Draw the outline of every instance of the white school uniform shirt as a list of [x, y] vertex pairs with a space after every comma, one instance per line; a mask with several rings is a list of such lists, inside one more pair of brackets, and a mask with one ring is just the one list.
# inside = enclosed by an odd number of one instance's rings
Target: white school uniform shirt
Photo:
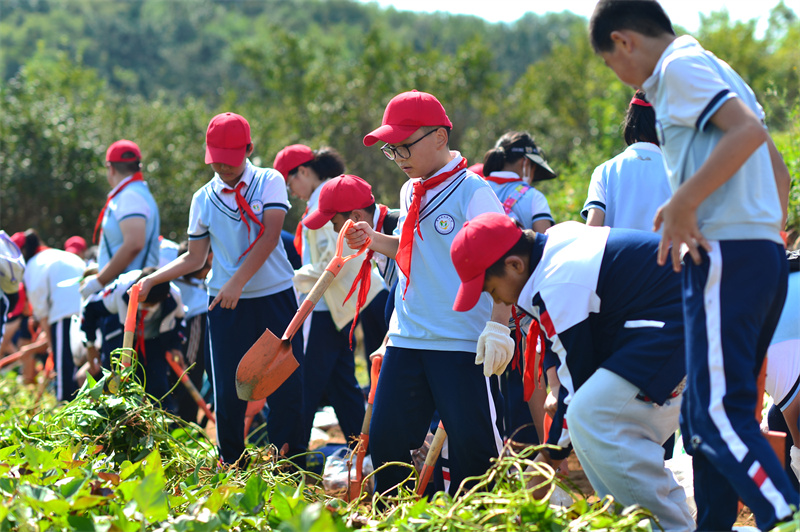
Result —
[[145, 238], [145, 243], [143, 248], [131, 262], [124, 271], [129, 271], [150, 266], [157, 267], [159, 259], [159, 251], [160, 217], [158, 208], [146, 182], [139, 181], [128, 184], [133, 177], [133, 174], [122, 180], [108, 195], [112, 195], [123, 186], [125, 188], [108, 203], [101, 226], [102, 230], [99, 238], [98, 267], [101, 269], [107, 264], [122, 245], [124, 239], [119, 225], [121, 221], [131, 217], [140, 217], [146, 219]]
[[[192, 199], [187, 233], [190, 240], [210, 237], [213, 254], [212, 269], [206, 280], [210, 297], [214, 297], [246, 259], [246, 255], [239, 258], [258, 235], [258, 227], [248, 218], [250, 229], [249, 237], [235, 201], [235, 193], [225, 194], [220, 191], [228, 187], [216, 173], [213, 178], [196, 192]], [[254, 167], [248, 159], [241, 180], [246, 183], [241, 192], [256, 216], [263, 222], [263, 211], [277, 209], [287, 212], [290, 207], [283, 177], [274, 169]], [[283, 247], [279, 242], [264, 263], [244, 286], [241, 297], [245, 299], [272, 295], [291, 288], [293, 271]]]
[[[488, 293], [483, 293], [477, 305], [469, 312], [457, 312], [452, 309], [460, 284], [460, 280], [450, 257], [450, 249], [453, 239], [465, 222], [482, 213], [491, 212], [504, 213], [502, 206], [489, 185], [478, 175], [465, 169], [425, 193], [420, 205], [419, 222], [422, 238], [415, 234], [411, 263], [411, 282], [406, 293], [407, 279], [398, 267], [399, 284], [395, 296], [395, 311], [390, 321], [388, 345], [404, 348], [441, 351], [476, 351], [478, 338], [491, 316], [492, 301]], [[395, 234], [400, 235], [410, 206], [413, 183], [418, 179], [411, 179], [402, 186], [400, 200], [400, 216]], [[463, 159], [459, 152], [450, 152], [455, 158], [436, 174], [449, 171]]]
[[[706, 50], [689, 35], [676, 38], [664, 51], [651, 76], [644, 82], [643, 87], [655, 109], [659, 139], [666, 163], [668, 178], [673, 192], [696, 172], [714, 150], [723, 134], [709, 119], [731, 98], [738, 98], [763, 122], [764, 114], [751, 89], [731, 67]], [[782, 214], [768, 146], [764, 142], [730, 179], [710, 195], [697, 209], [698, 227], [708, 240], [769, 240], [782, 245], [780, 234]]]
[[625, 149], [622, 153], [598, 166], [592, 174], [587, 197], [581, 216], [586, 220], [590, 209], [601, 209], [605, 214], [604, 225], [610, 227], [636, 229], [647, 231], [652, 231], [654, 217], [659, 207], [668, 201], [672, 194], [667, 177], [662, 153], [657, 145], [646, 142], [636, 142]]
[[[301, 258], [303, 266], [296, 272], [302, 276], [307, 269], [313, 269], [313, 263], [311, 255], [311, 247], [308, 236], [309, 229], [303, 225], [301, 230], [302, 244], [302, 254]], [[318, 186], [312, 192], [307, 203], [307, 215], [317, 210], [320, 195], [323, 188], [329, 180], [325, 180]], [[332, 223], [328, 222], [318, 230], [326, 241], [337, 236], [333, 230]], [[329, 308], [323, 296], [317, 303], [313, 309], [317, 311], [329, 311]], [[302, 293], [307, 292], [307, 290], [297, 289]]]
[[23, 279], [25, 284], [27, 297], [32, 306], [34, 316], [40, 321], [52, 324], [73, 315], [80, 314], [81, 305], [80, 286], [78, 282], [69, 283], [59, 286], [60, 282], [82, 277], [85, 267], [84, 261], [76, 255], [62, 250], [48, 248], [39, 252], [28, 260]]
[[800, 375], [800, 272], [791, 272], [789, 276], [786, 298], [780, 318], [768, 350], [765, 389], [779, 406], [782, 410], [791, 403], [799, 391], [797, 386]]

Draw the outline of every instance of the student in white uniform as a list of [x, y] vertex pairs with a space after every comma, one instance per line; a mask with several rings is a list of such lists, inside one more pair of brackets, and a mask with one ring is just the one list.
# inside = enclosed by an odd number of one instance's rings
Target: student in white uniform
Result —
[[24, 280], [28, 299], [31, 304], [34, 316], [40, 323], [49, 343], [49, 348], [52, 352], [57, 374], [56, 385], [56, 396], [58, 400], [69, 400], [78, 388], [74, 376], [75, 370], [71, 348], [70, 335], [71, 316], [80, 314], [81, 300], [78, 283], [69, 281], [81, 276], [85, 268], [84, 260], [72, 253], [43, 246], [37, 233], [32, 228], [25, 231], [25, 243], [21, 250], [26, 262]]
[[[381, 126], [364, 137], [367, 147], [383, 140], [382, 152], [410, 178], [400, 192], [400, 219], [394, 237], [379, 233], [363, 221], [347, 232], [348, 246], [358, 249], [370, 239], [370, 248], [397, 261], [399, 281], [395, 297], [395, 311], [390, 324], [388, 342], [375, 397], [370, 436], [373, 461], [377, 467], [388, 462], [410, 462], [410, 451], [423, 445], [434, 411], [438, 411], [449, 438], [441, 457], [445, 488], [454, 494], [465, 478], [484, 474], [502, 447], [500, 424], [502, 409], [495, 378], [489, 378], [503, 372], [513, 353], [513, 344], [507, 324], [511, 309], [505, 305], [494, 308], [487, 295], [471, 312], [457, 313], [452, 308], [459, 281], [448, 251], [458, 228], [467, 220], [486, 212], [503, 212], [499, 200], [485, 181], [467, 169], [467, 160], [448, 146], [452, 124], [440, 102], [431, 94], [412, 90], [395, 96], [386, 107]], [[407, 468], [389, 467], [377, 470], [376, 483], [378, 492], [390, 491], [408, 477]]]
[[790, 518], [800, 499], [752, 415], [757, 405], [756, 379], [779, 318], [786, 295], [787, 271], [784, 245], [780, 233], [785, 223], [791, 177], [764, 124], [764, 112], [752, 90], [728, 64], [723, 62], [688, 35], [677, 36], [666, 13], [657, 1], [599, 0], [589, 24], [592, 48], [624, 83], [645, 91], [654, 107], [661, 144], [673, 195], [658, 211], [653, 229], [663, 228], [658, 260], [663, 265], [670, 258], [675, 271], [681, 272], [686, 341], [687, 382], [681, 419], [681, 432], [687, 452], [692, 455], [699, 530], [728, 530], [735, 523], [739, 498], [754, 512], [758, 527], [765, 530]]
[[586, 201], [581, 214], [588, 225], [636, 229], [651, 231], [656, 211], [672, 196], [657, 135], [655, 112], [642, 91], [637, 91], [629, 104], [623, 126], [623, 136], [628, 147], [622, 153], [598, 166], [593, 172]]
[[[255, 167], [248, 158], [253, 152], [249, 122], [243, 117], [233, 113], [222, 113], [211, 120], [206, 133], [205, 161], [214, 172], [214, 177], [194, 194], [189, 215], [188, 252], [141, 281], [140, 301], [144, 301], [150, 286], [195, 272], [204, 267], [210, 248], [214, 252], [211, 272], [208, 278], [208, 310], [209, 358], [217, 423], [217, 440], [222, 461], [228, 464], [237, 463], [244, 450], [244, 424], [247, 402], [237, 398], [235, 376], [239, 361], [267, 328], [280, 338], [296, 312], [297, 304], [292, 285], [293, 270], [279, 241], [284, 218], [289, 206], [285, 185], [279, 173], [272, 169]], [[301, 366], [268, 398], [270, 408], [267, 424], [270, 441], [280, 450], [286, 445], [288, 456], [294, 456], [308, 448], [301, 435], [302, 391], [302, 334], [297, 334], [292, 341], [293, 354]]]

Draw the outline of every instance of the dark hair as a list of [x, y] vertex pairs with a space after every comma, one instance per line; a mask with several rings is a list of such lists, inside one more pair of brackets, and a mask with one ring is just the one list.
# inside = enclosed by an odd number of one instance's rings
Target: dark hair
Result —
[[[372, 204], [362, 209], [370, 216], [374, 216], [374, 215], [376, 208], [376, 204], [374, 201]], [[353, 211], [352, 210], [350, 211], [337, 213], [342, 215], [346, 219], [350, 217]]]
[[21, 249], [22, 255], [25, 261], [29, 261], [32, 257], [38, 253], [42, 244], [38, 234], [34, 229], [30, 228], [24, 232], [25, 241]]
[[525, 152], [514, 152], [507, 149], [513, 146], [530, 146], [537, 147], [533, 138], [527, 131], [509, 131], [502, 135], [496, 143], [494, 148], [487, 151], [484, 157], [484, 166], [483, 171], [485, 176], [489, 176], [493, 172], [502, 170], [506, 164], [513, 164], [525, 157]]
[[[144, 302], [144, 303], [155, 304], [160, 303], [166, 299], [170, 292], [170, 282], [166, 281], [153, 286]], [[147, 276], [152, 274], [158, 270], [154, 267], [145, 267], [137, 279], [137, 282]]]
[[611, 39], [611, 32], [622, 30], [631, 30], [650, 37], [657, 37], [664, 34], [675, 35], [671, 22], [660, 4], [655, 0], [601, 0], [597, 3], [589, 23], [589, 32], [591, 44], [596, 53], [612, 51], [614, 45]]
[[[110, 166], [119, 174], [128, 175], [137, 172], [141, 170], [141, 162], [137, 159], [136, 161], [124, 162], [109, 162]], [[135, 153], [131, 151], [122, 153], [121, 158], [128, 159], [136, 157]]]
[[343, 158], [338, 151], [330, 147], [323, 147], [314, 151], [314, 159], [299, 166], [290, 172], [291, 175], [301, 166], [306, 166], [312, 169], [318, 176], [322, 180], [339, 176], [345, 172], [345, 163]]
[[[656, 130], [656, 121], [655, 112], [652, 106], [643, 106], [635, 103], [631, 103], [628, 108], [625, 118], [622, 125], [625, 142], [629, 145], [639, 142], [647, 142], [660, 145]], [[647, 102], [644, 91], [638, 90], [633, 97]]]
[[485, 277], [500, 277], [504, 276], [505, 268], [505, 260], [511, 256], [526, 257], [530, 256], [534, 246], [536, 233], [531, 230], [523, 230], [522, 234], [518, 241], [501, 257], [494, 263], [486, 269]]

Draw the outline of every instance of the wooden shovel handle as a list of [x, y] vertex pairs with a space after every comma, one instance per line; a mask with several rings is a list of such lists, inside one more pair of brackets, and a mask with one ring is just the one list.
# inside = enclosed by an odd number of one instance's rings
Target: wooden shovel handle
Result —
[[418, 497], [422, 497], [432, 476], [434, 467], [436, 462], [439, 457], [442, 448], [447, 435], [445, 430], [441, 421], [440, 421], [427, 455], [420, 475], [419, 482], [416, 492]]

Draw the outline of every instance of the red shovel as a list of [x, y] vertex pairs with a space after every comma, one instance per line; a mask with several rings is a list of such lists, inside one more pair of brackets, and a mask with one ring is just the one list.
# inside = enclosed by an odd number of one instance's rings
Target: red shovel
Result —
[[383, 355], [377, 355], [372, 359], [371, 374], [371, 384], [364, 419], [362, 425], [362, 429], [356, 449], [356, 458], [355, 477], [350, 479], [349, 494], [349, 501], [355, 500], [360, 497], [363, 479], [363, 463], [367, 452], [369, 441], [369, 431], [376, 388], [382, 363]]
[[280, 340], [268, 328], [246, 353], [238, 365], [236, 377], [236, 387], [238, 398], [248, 401], [264, 399], [274, 392], [299, 366], [292, 352], [291, 340], [346, 262], [358, 256], [368, 249], [369, 241], [355, 254], [342, 258], [344, 235], [354, 222], [347, 220], [339, 233], [336, 248], [336, 253], [303, 302]]

